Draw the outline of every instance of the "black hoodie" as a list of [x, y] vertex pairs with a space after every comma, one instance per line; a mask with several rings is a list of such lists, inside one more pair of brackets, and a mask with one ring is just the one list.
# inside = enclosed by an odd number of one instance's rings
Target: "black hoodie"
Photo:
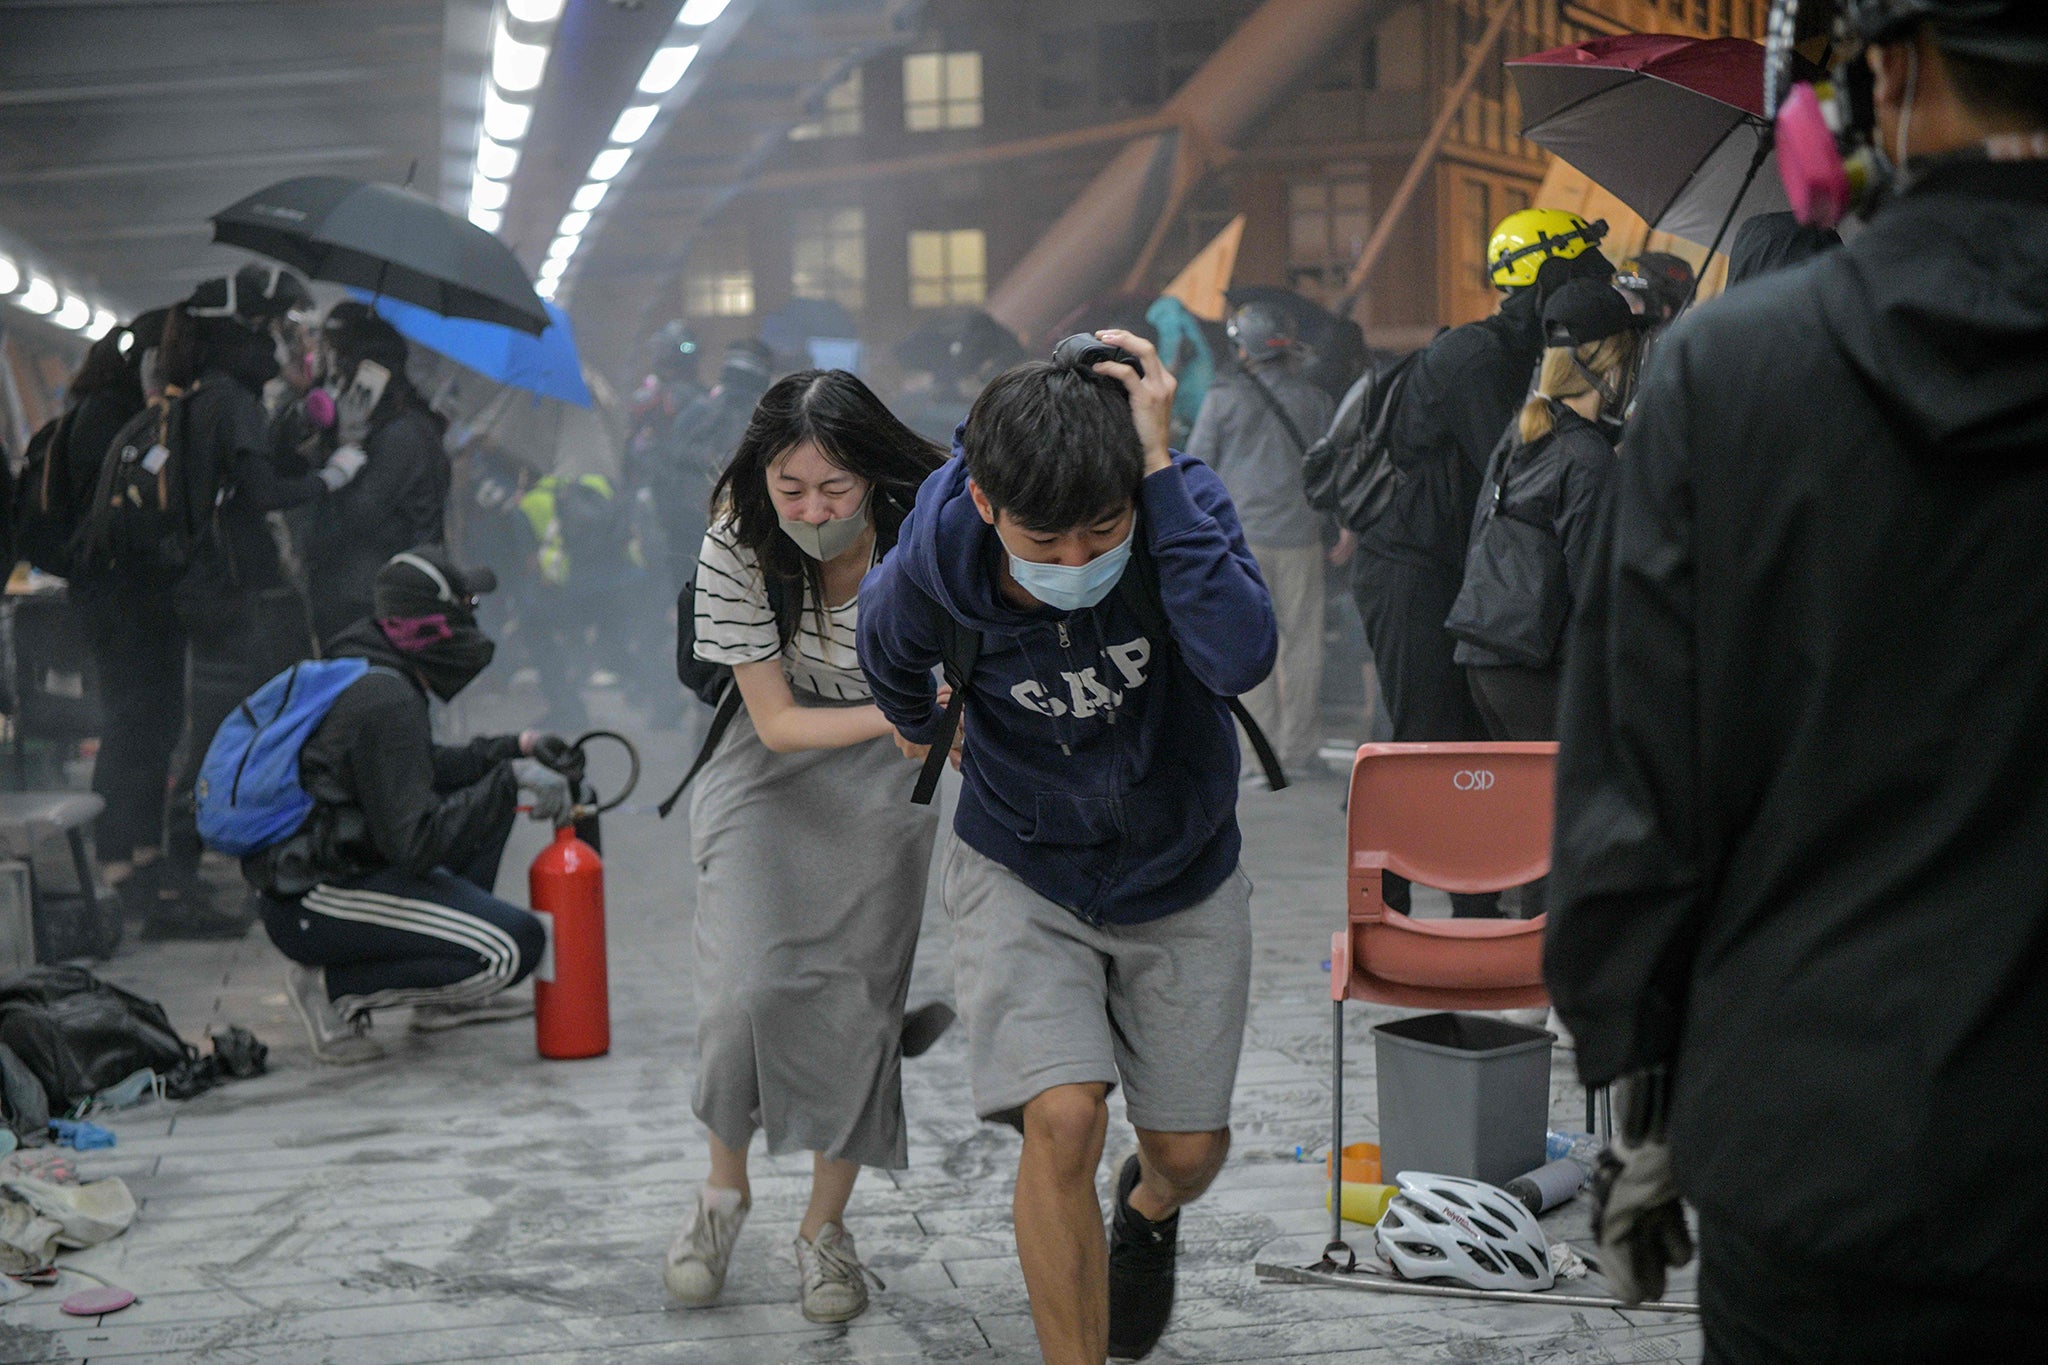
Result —
[[2048, 911], [2048, 169], [1961, 163], [1931, 173], [1849, 245], [1697, 310], [1656, 350], [1624, 448], [1566, 672], [1546, 976], [1589, 1083], [1668, 1060], [1676, 1076], [1673, 1140], [1680, 1186], [1703, 1215], [1800, 1265], [1985, 1294], [2048, 1292], [2039, 1236], [2048, 1219]]
[[330, 657], [365, 657], [374, 667], [344, 691], [300, 751], [301, 783], [315, 801], [314, 813], [293, 838], [244, 860], [245, 875], [262, 893], [289, 898], [302, 895], [318, 883], [339, 881], [391, 867], [419, 876], [438, 866], [460, 867], [480, 851], [516, 806], [517, 785], [510, 760], [519, 756], [518, 736], [483, 737], [458, 747], [432, 743], [427, 697], [406, 656], [394, 649], [374, 622], [365, 619], [339, 633], [326, 647]]

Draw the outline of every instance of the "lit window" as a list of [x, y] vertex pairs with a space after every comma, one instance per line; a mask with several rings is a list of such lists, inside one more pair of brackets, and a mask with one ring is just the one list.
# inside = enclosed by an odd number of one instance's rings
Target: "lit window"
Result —
[[865, 270], [863, 209], [857, 208], [836, 208], [797, 212], [792, 221], [792, 294], [797, 297], [835, 300], [852, 311], [863, 307]]
[[912, 231], [908, 237], [910, 303], [914, 307], [939, 307], [951, 304], [979, 304], [985, 300], [987, 279], [985, 234], [980, 228], [942, 231]]
[[1290, 283], [1297, 287], [1342, 285], [1371, 233], [1370, 186], [1365, 180], [1303, 181], [1289, 185], [1288, 263]]
[[791, 140], [800, 140], [859, 135], [862, 131], [862, 82], [860, 68], [855, 68], [846, 78], [828, 90], [823, 98], [819, 119], [792, 127], [789, 133]]
[[981, 127], [983, 120], [981, 53], [977, 52], [926, 53], [907, 54], [904, 59], [904, 125], [910, 132]]
[[750, 315], [755, 309], [752, 271], [743, 269], [703, 272], [689, 277], [686, 293], [686, 306], [691, 315], [736, 317]]

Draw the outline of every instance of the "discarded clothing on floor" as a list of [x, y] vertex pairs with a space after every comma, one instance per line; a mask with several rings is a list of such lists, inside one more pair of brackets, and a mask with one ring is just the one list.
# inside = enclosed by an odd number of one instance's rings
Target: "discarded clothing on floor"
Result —
[[178, 1035], [160, 1006], [101, 981], [79, 966], [40, 967], [0, 981], [0, 1117], [29, 1146], [46, 1140], [45, 1127], [52, 1113], [82, 1116], [97, 1106], [118, 1108], [141, 1099], [145, 1091], [178, 1101], [205, 1092], [226, 1079], [261, 1075], [266, 1068], [267, 1047], [245, 1029], [229, 1025], [208, 1034], [212, 1050], [204, 1055]]
[[21, 1177], [29, 1177], [51, 1183], [76, 1184], [79, 1179], [75, 1162], [71, 1156], [56, 1148], [44, 1148], [39, 1150], [14, 1152], [0, 1158], [0, 1182]]
[[116, 1135], [108, 1129], [85, 1120], [51, 1119], [49, 1125], [51, 1134], [60, 1145], [82, 1151], [110, 1148], [116, 1145]]
[[0, 1272], [25, 1275], [53, 1264], [57, 1251], [95, 1246], [128, 1230], [138, 1210], [131, 1192], [118, 1177], [81, 1185], [52, 1182], [20, 1175], [0, 1183]]

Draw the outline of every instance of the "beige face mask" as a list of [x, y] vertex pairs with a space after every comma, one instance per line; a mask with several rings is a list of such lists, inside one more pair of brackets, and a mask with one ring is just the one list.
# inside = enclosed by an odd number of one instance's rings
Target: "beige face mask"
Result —
[[851, 517], [830, 519], [819, 525], [794, 520], [778, 513], [777, 519], [783, 533], [809, 557], [822, 562], [834, 559], [855, 545], [869, 525], [869, 506], [873, 496], [871, 490]]

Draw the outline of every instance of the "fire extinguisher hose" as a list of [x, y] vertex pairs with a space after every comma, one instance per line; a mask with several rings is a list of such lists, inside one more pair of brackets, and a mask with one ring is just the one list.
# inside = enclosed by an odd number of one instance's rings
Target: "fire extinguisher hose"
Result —
[[581, 791], [576, 795], [580, 804], [584, 798], [584, 793], [588, 793], [588, 800], [594, 807], [593, 814], [599, 815], [614, 810], [628, 799], [636, 788], [642, 773], [641, 757], [637, 748], [628, 738], [618, 732], [607, 730], [592, 730], [576, 738], [571, 747], [581, 751], [593, 740], [606, 740], [614, 742], [623, 748], [629, 763], [628, 776], [618, 792], [608, 799], [600, 799], [594, 789], [586, 783], [579, 784]]

